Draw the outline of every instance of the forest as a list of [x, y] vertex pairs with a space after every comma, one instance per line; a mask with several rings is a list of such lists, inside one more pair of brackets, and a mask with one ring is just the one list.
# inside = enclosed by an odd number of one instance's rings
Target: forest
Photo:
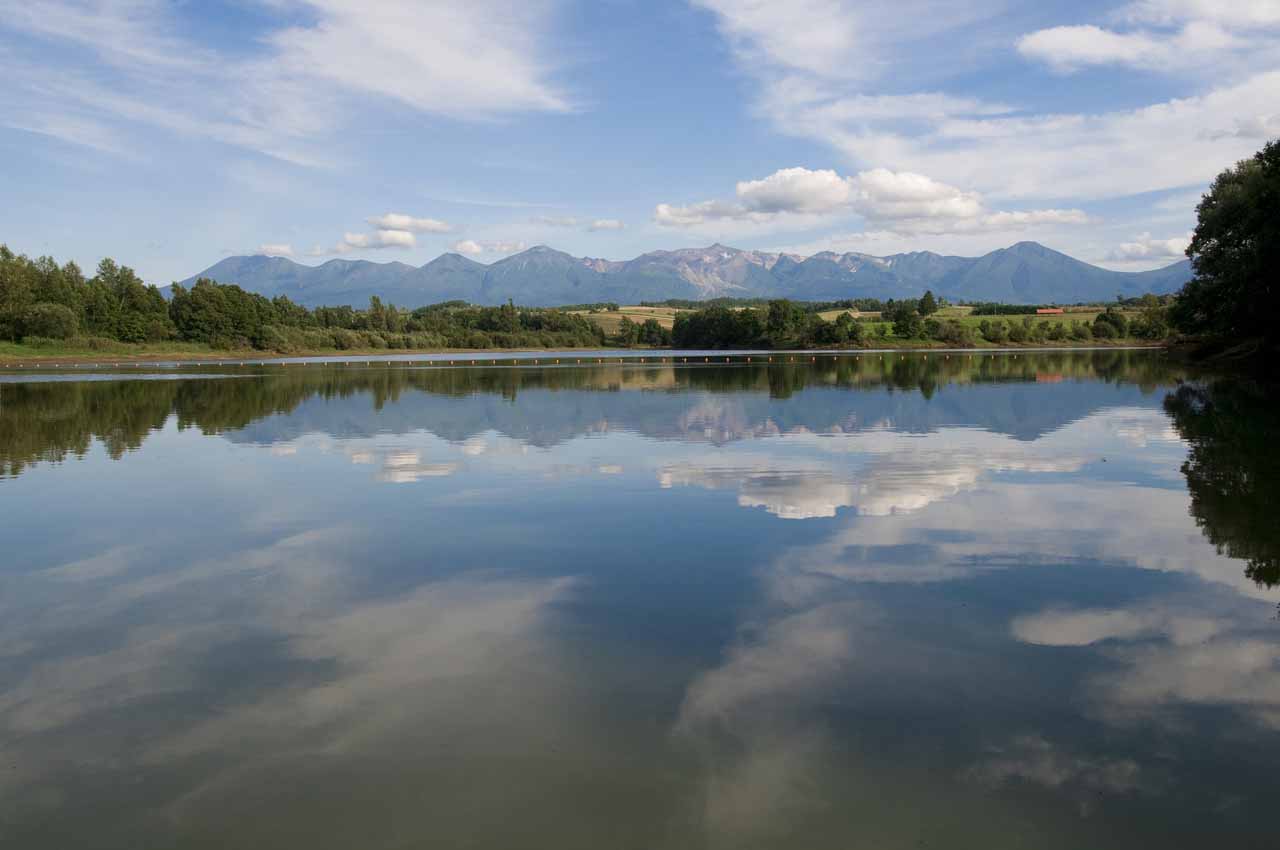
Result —
[[596, 347], [606, 344], [603, 332], [586, 318], [562, 310], [523, 308], [510, 304], [497, 307], [479, 307], [460, 302], [447, 302], [406, 312], [373, 296], [365, 310], [344, 306], [307, 309], [282, 296], [271, 298], [202, 278], [189, 288], [174, 283], [167, 299], [157, 286], [145, 284], [132, 269], [104, 258], [90, 278], [72, 261], [61, 265], [48, 256], [32, 260], [0, 244], [0, 338], [38, 348], [73, 342], [80, 348], [95, 349], [118, 343], [196, 343], [222, 349], [256, 349], [283, 353], [331, 350], [407, 349], [569, 348]]

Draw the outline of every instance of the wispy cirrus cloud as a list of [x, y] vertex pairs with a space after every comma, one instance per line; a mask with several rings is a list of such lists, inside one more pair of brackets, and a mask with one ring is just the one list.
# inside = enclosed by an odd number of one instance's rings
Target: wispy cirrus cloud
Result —
[[[744, 0], [698, 0], [697, 5], [712, 12], [741, 69], [758, 83], [757, 112], [781, 133], [822, 141], [859, 166], [914, 173], [1000, 199], [1099, 200], [1203, 184], [1227, 163], [1250, 154], [1274, 123], [1280, 88], [1276, 5], [1268, 1], [1232, 4], [1178, 0], [1154, 0], [1130, 4], [1108, 20], [1028, 32], [1008, 31], [1002, 3], [809, 1], [783, 8]], [[931, 81], [983, 60], [965, 46], [977, 35], [1004, 51], [1023, 46], [1023, 57], [1034, 64], [1052, 59], [1061, 69], [1099, 62], [1168, 72], [1193, 65], [1195, 56], [1238, 57], [1216, 68], [1211, 83], [1187, 87], [1186, 94], [1141, 106], [1074, 112], [1041, 105], [997, 102], [980, 94], [955, 95], [934, 89]], [[910, 53], [911, 62], [895, 61]]]
[[[101, 122], [118, 133], [161, 130], [245, 148], [306, 167], [334, 164], [326, 145], [355, 109], [374, 104], [466, 120], [486, 119], [515, 112], [562, 112], [573, 108], [569, 98], [552, 80], [556, 70], [545, 44], [552, 21], [553, 3], [537, 0], [514, 7], [495, 1], [423, 4], [399, 0], [379, 4], [376, 15], [355, 0], [296, 0], [284, 14], [257, 33], [251, 48], [219, 46], [192, 38], [179, 22], [179, 9], [157, 0], [40, 0], [24, 3], [0, 0], [0, 27], [25, 39], [0, 57], [0, 67], [9, 83], [0, 98], [8, 115], [25, 115], [23, 126], [46, 126], [54, 115]], [[61, 134], [67, 141], [78, 142], [77, 134]]]

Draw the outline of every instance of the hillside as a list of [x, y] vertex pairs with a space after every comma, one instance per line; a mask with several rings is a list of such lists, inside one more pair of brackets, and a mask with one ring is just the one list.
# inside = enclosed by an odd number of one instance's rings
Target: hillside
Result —
[[809, 256], [741, 250], [717, 244], [705, 248], [650, 252], [625, 262], [576, 257], [541, 245], [486, 265], [449, 252], [418, 268], [407, 264], [334, 259], [313, 268], [281, 257], [247, 256], [227, 258], [181, 283], [188, 286], [202, 276], [269, 296], [284, 295], [305, 306], [349, 304], [362, 307], [372, 294], [398, 306], [413, 307], [455, 299], [490, 305], [512, 300], [521, 305], [542, 306], [610, 301], [633, 303], [678, 298], [702, 300], [717, 297], [785, 297], [801, 300], [829, 300], [860, 297], [891, 298], [919, 297], [927, 288], [953, 301], [1000, 301], [1010, 303], [1067, 303], [1108, 300], [1118, 296], [1174, 292], [1192, 276], [1188, 261], [1146, 272], [1116, 272], [1088, 264], [1034, 242], [1024, 242], [975, 258], [916, 252], [880, 257], [863, 254], [825, 252]]

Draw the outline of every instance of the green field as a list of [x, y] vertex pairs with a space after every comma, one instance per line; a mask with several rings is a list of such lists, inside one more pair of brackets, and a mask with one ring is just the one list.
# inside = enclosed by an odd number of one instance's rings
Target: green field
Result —
[[572, 311], [577, 315], [581, 315], [599, 326], [609, 335], [615, 334], [623, 318], [628, 318], [639, 325], [650, 318], [654, 319], [663, 327], [669, 329], [673, 327], [675, 316], [682, 311], [677, 308], [666, 307], [622, 306], [616, 311]]
[[[1061, 321], [1069, 327], [1072, 322], [1092, 323], [1098, 314], [1104, 311], [1102, 307], [1068, 307], [1062, 315], [1037, 315], [1034, 311], [1023, 314], [995, 316], [974, 316], [970, 306], [945, 306], [930, 317], [942, 320], [956, 320], [976, 330], [984, 320], [991, 321], [1022, 322], [1028, 315], [1033, 322], [1048, 321], [1052, 324]], [[621, 306], [618, 310], [597, 312], [575, 311], [603, 328], [607, 334], [615, 334], [621, 321], [625, 317], [636, 323], [641, 323], [650, 318], [656, 319], [664, 328], [672, 328], [676, 315], [683, 311], [677, 308], [663, 307]], [[881, 314], [877, 312], [861, 312], [854, 310], [829, 310], [817, 314], [824, 320], [833, 321], [845, 312], [866, 323], [872, 335], [878, 335], [881, 326], [888, 326], [890, 333], [889, 340], [893, 340], [891, 323], [880, 320]], [[1138, 311], [1122, 311], [1128, 320], [1138, 315]]]

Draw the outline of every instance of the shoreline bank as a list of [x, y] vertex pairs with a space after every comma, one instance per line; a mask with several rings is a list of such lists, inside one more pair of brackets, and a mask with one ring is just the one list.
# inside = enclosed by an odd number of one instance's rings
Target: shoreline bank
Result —
[[831, 349], [719, 349], [715, 350], [649, 349], [473, 349], [425, 350], [385, 349], [333, 351], [325, 350], [286, 353], [245, 350], [144, 350], [136, 352], [62, 352], [46, 355], [34, 349], [16, 353], [12, 345], [0, 353], [0, 369], [50, 368], [93, 368], [156, 365], [240, 365], [341, 364], [355, 361], [397, 363], [425, 362], [446, 365], [479, 365], [502, 360], [529, 361], [539, 365], [576, 365], [560, 361], [576, 360], [579, 365], [590, 365], [584, 361], [626, 361], [649, 360], [673, 362], [680, 358], [726, 358], [727, 362], [749, 359], [786, 357], [793, 363], [804, 357], [879, 355], [894, 353], [972, 353], [1134, 350], [1169, 350], [1169, 346], [1123, 342], [1091, 342], [1087, 344], [1037, 343], [991, 345], [960, 348], [922, 341], [917, 344]]

